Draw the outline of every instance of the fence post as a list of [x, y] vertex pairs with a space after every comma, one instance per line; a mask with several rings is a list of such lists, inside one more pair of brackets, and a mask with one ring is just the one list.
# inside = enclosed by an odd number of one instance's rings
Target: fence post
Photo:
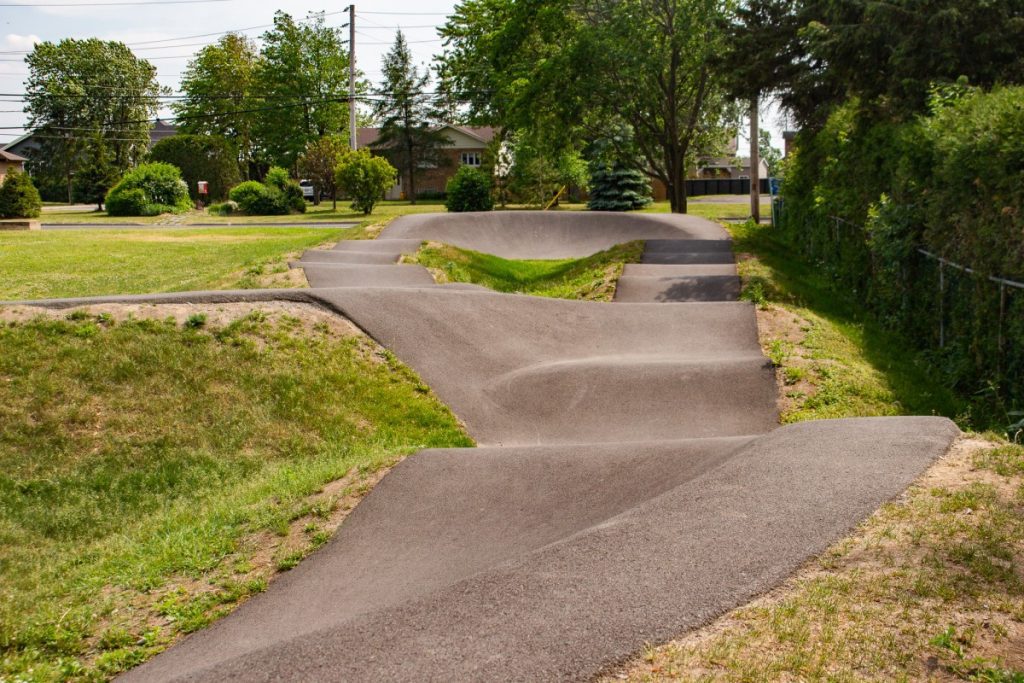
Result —
[[944, 261], [939, 261], [939, 303], [940, 321], [939, 330], [940, 334], [939, 345], [940, 349], [944, 349], [945, 345], [945, 328], [944, 311], [945, 307], [944, 302]]
[[997, 378], [1002, 379], [1002, 361], [1004, 353], [1004, 343], [1003, 328], [1005, 315], [1006, 293], [1006, 284], [1001, 282], [999, 289], [999, 315], [997, 345], [998, 350], [997, 359]]

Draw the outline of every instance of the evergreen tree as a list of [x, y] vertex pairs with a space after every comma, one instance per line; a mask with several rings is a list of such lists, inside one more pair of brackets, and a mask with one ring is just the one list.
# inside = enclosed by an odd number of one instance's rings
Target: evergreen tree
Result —
[[416, 178], [422, 168], [446, 165], [448, 161], [440, 152], [440, 147], [451, 143], [443, 134], [433, 128], [431, 117], [433, 102], [426, 90], [431, 78], [425, 69], [423, 73], [412, 63], [412, 56], [403, 34], [399, 30], [394, 44], [383, 60], [383, 81], [376, 93], [380, 98], [374, 109], [375, 116], [380, 122], [380, 133], [373, 149], [386, 156], [402, 177], [407, 179], [407, 196], [413, 204], [416, 200]]
[[74, 195], [77, 202], [96, 204], [99, 211], [103, 211], [103, 205], [107, 193], [118, 181], [120, 174], [113, 162], [112, 156], [102, 137], [98, 136], [88, 143], [79, 170], [74, 177]]
[[629, 211], [642, 208], [651, 203], [651, 186], [645, 174], [633, 166], [629, 166], [619, 162], [608, 164], [593, 164], [591, 169], [589, 210], [600, 211]]

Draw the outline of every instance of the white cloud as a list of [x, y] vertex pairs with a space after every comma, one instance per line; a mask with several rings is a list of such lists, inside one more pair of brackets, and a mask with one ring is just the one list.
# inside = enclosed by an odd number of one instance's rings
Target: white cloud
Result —
[[42, 39], [36, 35], [21, 35], [13, 33], [9, 33], [4, 38], [4, 44], [6, 49], [13, 50], [31, 50], [35, 44], [42, 42]]

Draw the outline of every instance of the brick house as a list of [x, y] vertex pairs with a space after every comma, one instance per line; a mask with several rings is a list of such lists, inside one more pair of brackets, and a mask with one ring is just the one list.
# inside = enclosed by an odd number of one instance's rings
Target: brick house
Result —
[[[450, 143], [441, 149], [442, 156], [447, 160], [447, 164], [422, 169], [416, 180], [417, 195], [424, 192], [444, 192], [448, 181], [463, 164], [479, 168], [483, 162], [485, 151], [496, 135], [496, 129], [489, 127], [470, 127], [445, 124], [436, 129], [444, 134]], [[359, 148], [371, 148], [379, 136], [379, 128], [358, 128], [357, 133], [357, 143]], [[406, 198], [403, 186], [405, 180], [400, 177], [397, 183], [384, 195], [388, 199], [401, 199]]]

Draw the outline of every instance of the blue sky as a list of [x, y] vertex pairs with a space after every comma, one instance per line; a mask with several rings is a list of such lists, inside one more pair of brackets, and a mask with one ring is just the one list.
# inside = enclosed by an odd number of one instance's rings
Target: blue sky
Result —
[[[271, 23], [275, 11], [280, 9], [302, 19], [310, 11], [341, 12], [348, 4], [318, 5], [278, 0], [230, 0], [200, 4], [90, 7], [32, 7], [32, 3], [73, 3], [77, 0], [20, 0], [26, 7], [2, 7], [0, 18], [0, 93], [24, 93], [23, 80], [27, 71], [21, 55], [39, 41], [94, 37], [125, 42], [138, 56], [150, 59], [157, 68], [159, 82], [177, 92], [180, 78], [190, 57], [205, 44], [216, 40], [216, 36], [193, 38], [187, 36], [242, 29]], [[357, 65], [373, 83], [379, 81], [381, 58], [393, 41], [395, 30], [401, 27], [418, 62], [429, 62], [442, 48], [435, 29], [454, 8], [455, 0], [388, 0], [361, 5], [357, 1]], [[16, 138], [27, 121], [18, 102], [4, 101], [0, 103], [0, 145]], [[764, 124], [773, 132], [773, 144], [781, 149], [782, 141], [776, 113], [768, 112]], [[327, 16], [328, 25], [339, 26], [347, 22], [347, 12]], [[257, 39], [265, 28], [254, 28], [240, 32]], [[17, 98], [0, 96], [0, 100], [12, 100]]]

